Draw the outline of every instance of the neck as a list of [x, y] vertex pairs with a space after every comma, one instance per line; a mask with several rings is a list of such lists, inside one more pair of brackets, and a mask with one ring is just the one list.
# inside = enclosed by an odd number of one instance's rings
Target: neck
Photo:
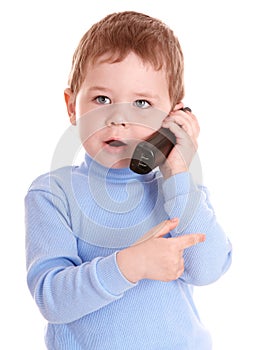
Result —
[[89, 170], [89, 175], [107, 179], [107, 181], [121, 182], [125, 182], [136, 180], [140, 182], [145, 182], [149, 181], [154, 178], [154, 172], [148, 173], [150, 174], [141, 175], [134, 172], [128, 167], [118, 168], [109, 168], [99, 163], [92, 158], [86, 153], [85, 156], [85, 163]]

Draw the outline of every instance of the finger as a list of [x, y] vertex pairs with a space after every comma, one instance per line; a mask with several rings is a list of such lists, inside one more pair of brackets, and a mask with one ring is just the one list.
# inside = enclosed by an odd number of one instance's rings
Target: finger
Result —
[[179, 221], [176, 217], [175, 219], [167, 220], [164, 221], [154, 227], [150, 230], [137, 241], [134, 244], [134, 245], [139, 244], [153, 237], [158, 237], [156, 238], [162, 237], [169, 233], [172, 230], [178, 225]]
[[192, 138], [189, 135], [181, 126], [176, 123], [172, 121], [171, 121], [167, 124], [167, 128], [169, 128], [172, 133], [176, 136], [177, 141], [179, 141], [181, 139]]
[[199, 137], [198, 136], [200, 132], [200, 127], [197, 117], [192, 113], [188, 113], [189, 117], [191, 118], [194, 132], [195, 137]]
[[169, 122], [174, 122], [176, 123], [184, 129], [190, 136], [195, 135], [193, 136], [198, 137], [200, 130], [199, 124], [197, 119], [195, 115], [191, 112], [187, 106], [186, 109], [182, 108], [176, 111], [171, 112], [165, 119], [163, 123], [163, 127], [169, 127]]
[[178, 102], [180, 103], [176, 104], [173, 110], [174, 111], [176, 111], [184, 108], [184, 106], [183, 102]]
[[183, 147], [184, 145], [184, 149], [181, 149], [181, 151], [183, 159], [189, 159], [189, 157], [186, 158], [187, 155], [192, 155], [191, 158], [196, 151], [198, 147], [197, 139], [193, 136], [191, 136], [184, 130], [180, 126], [173, 122], [169, 124], [169, 130], [175, 135], [176, 139], [176, 145], [175, 150], [179, 146]]
[[205, 234], [202, 234], [197, 233], [193, 234], [189, 234], [173, 238], [172, 239], [176, 241], [178, 246], [179, 250], [183, 250], [197, 244], [205, 241]]
[[177, 124], [179, 126], [186, 132], [191, 136], [193, 135], [194, 131], [194, 127], [195, 127], [194, 123], [191, 118], [186, 115], [187, 114], [183, 112], [179, 112], [182, 114], [176, 114], [174, 113], [164, 119], [162, 126], [168, 128], [169, 128], [170, 124], [173, 123]]
[[191, 110], [189, 111], [186, 109], [188, 108], [187, 106], [185, 111], [187, 114], [190, 121], [191, 119], [192, 126], [194, 133], [195, 137], [199, 137], [198, 136], [200, 132], [200, 128], [199, 123], [197, 117], [193, 114]]
[[191, 119], [184, 115], [180, 115], [181, 114], [177, 115], [173, 115], [169, 118], [169, 122], [173, 122], [180, 126], [183, 130], [191, 136], [192, 136], [194, 132], [193, 131], [194, 126], [191, 120]]

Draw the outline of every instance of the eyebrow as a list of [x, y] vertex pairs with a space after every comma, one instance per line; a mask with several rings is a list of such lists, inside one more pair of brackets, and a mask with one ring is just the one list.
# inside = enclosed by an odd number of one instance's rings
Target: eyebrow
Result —
[[[158, 100], [160, 99], [160, 96], [158, 94], [154, 94], [150, 92], [146, 91], [136, 91], [132, 92], [132, 95], [136, 96], [140, 96], [140, 97], [149, 99]], [[111, 89], [108, 88], [103, 86], [90, 86], [92, 87], [88, 88], [88, 92], [98, 91], [107, 92], [111, 92]]]
[[109, 90], [111, 89], [101, 86], [90, 86], [92, 87], [88, 88], [88, 92], [99, 91], [107, 92], [112, 90]]
[[139, 96], [146, 98], [155, 100], [159, 100], [160, 96], [158, 94], [154, 94], [150, 92], [146, 91], [148, 92], [144, 91], [140, 91], [138, 92], [134, 92], [134, 95]]

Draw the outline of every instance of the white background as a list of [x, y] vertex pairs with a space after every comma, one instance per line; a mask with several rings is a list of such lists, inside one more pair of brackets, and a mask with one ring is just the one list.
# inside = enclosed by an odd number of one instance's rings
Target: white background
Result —
[[111, 12], [126, 10], [137, 10], [162, 19], [174, 30], [181, 43], [185, 57], [186, 105], [190, 106], [199, 119], [201, 127], [199, 155], [201, 157], [204, 182], [209, 187], [219, 220], [233, 243], [234, 251], [232, 268], [219, 281], [209, 286], [197, 288], [194, 295], [203, 321], [210, 330], [214, 341], [214, 350], [241, 349], [253, 349], [253, 276], [253, 198], [252, 166], [253, 156], [252, 120], [254, 115], [253, 100], [253, 64], [254, 60], [253, 41], [254, 26], [253, 21], [252, 1], [194, 1], [164, 0], [149, 1], [127, 0], [120, 1], [106, 0], [81, 1], [77, 0], [10, 1], [1, 4], [0, 13], [1, 59], [0, 72], [1, 122], [0, 132], [1, 152], [1, 287], [1, 333], [0, 348], [11, 349], [44, 350], [43, 334], [45, 323], [27, 289], [25, 272], [24, 221], [23, 199], [32, 180], [40, 174], [48, 171], [57, 142], [69, 125], [62, 92], [66, 86], [73, 53], [82, 35], [92, 24]]

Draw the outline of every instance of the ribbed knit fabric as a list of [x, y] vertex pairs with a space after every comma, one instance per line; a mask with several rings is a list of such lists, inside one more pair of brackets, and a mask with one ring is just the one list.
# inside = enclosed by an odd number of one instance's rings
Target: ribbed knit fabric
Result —
[[[210, 335], [202, 324], [192, 298], [193, 286], [209, 284], [217, 280], [228, 268], [231, 262], [231, 245], [225, 234], [217, 222], [205, 188], [194, 184], [190, 173], [181, 173], [164, 181], [159, 172], [153, 172], [147, 175], [138, 175], [128, 169], [108, 169], [95, 162], [86, 154], [84, 163], [80, 166], [66, 167], [41, 176], [33, 182], [26, 197], [26, 241], [28, 280], [28, 286], [42, 314], [48, 321], [46, 336], [46, 343], [49, 350], [207, 350], [212, 348]], [[167, 218], [180, 217], [180, 224], [176, 229], [168, 234], [168, 238], [188, 233], [201, 232], [206, 234], [206, 241], [184, 251], [185, 271], [180, 279], [170, 282], [143, 280], [135, 284], [131, 283], [121, 274], [116, 261], [116, 253], [139, 239], [154, 226]]]

